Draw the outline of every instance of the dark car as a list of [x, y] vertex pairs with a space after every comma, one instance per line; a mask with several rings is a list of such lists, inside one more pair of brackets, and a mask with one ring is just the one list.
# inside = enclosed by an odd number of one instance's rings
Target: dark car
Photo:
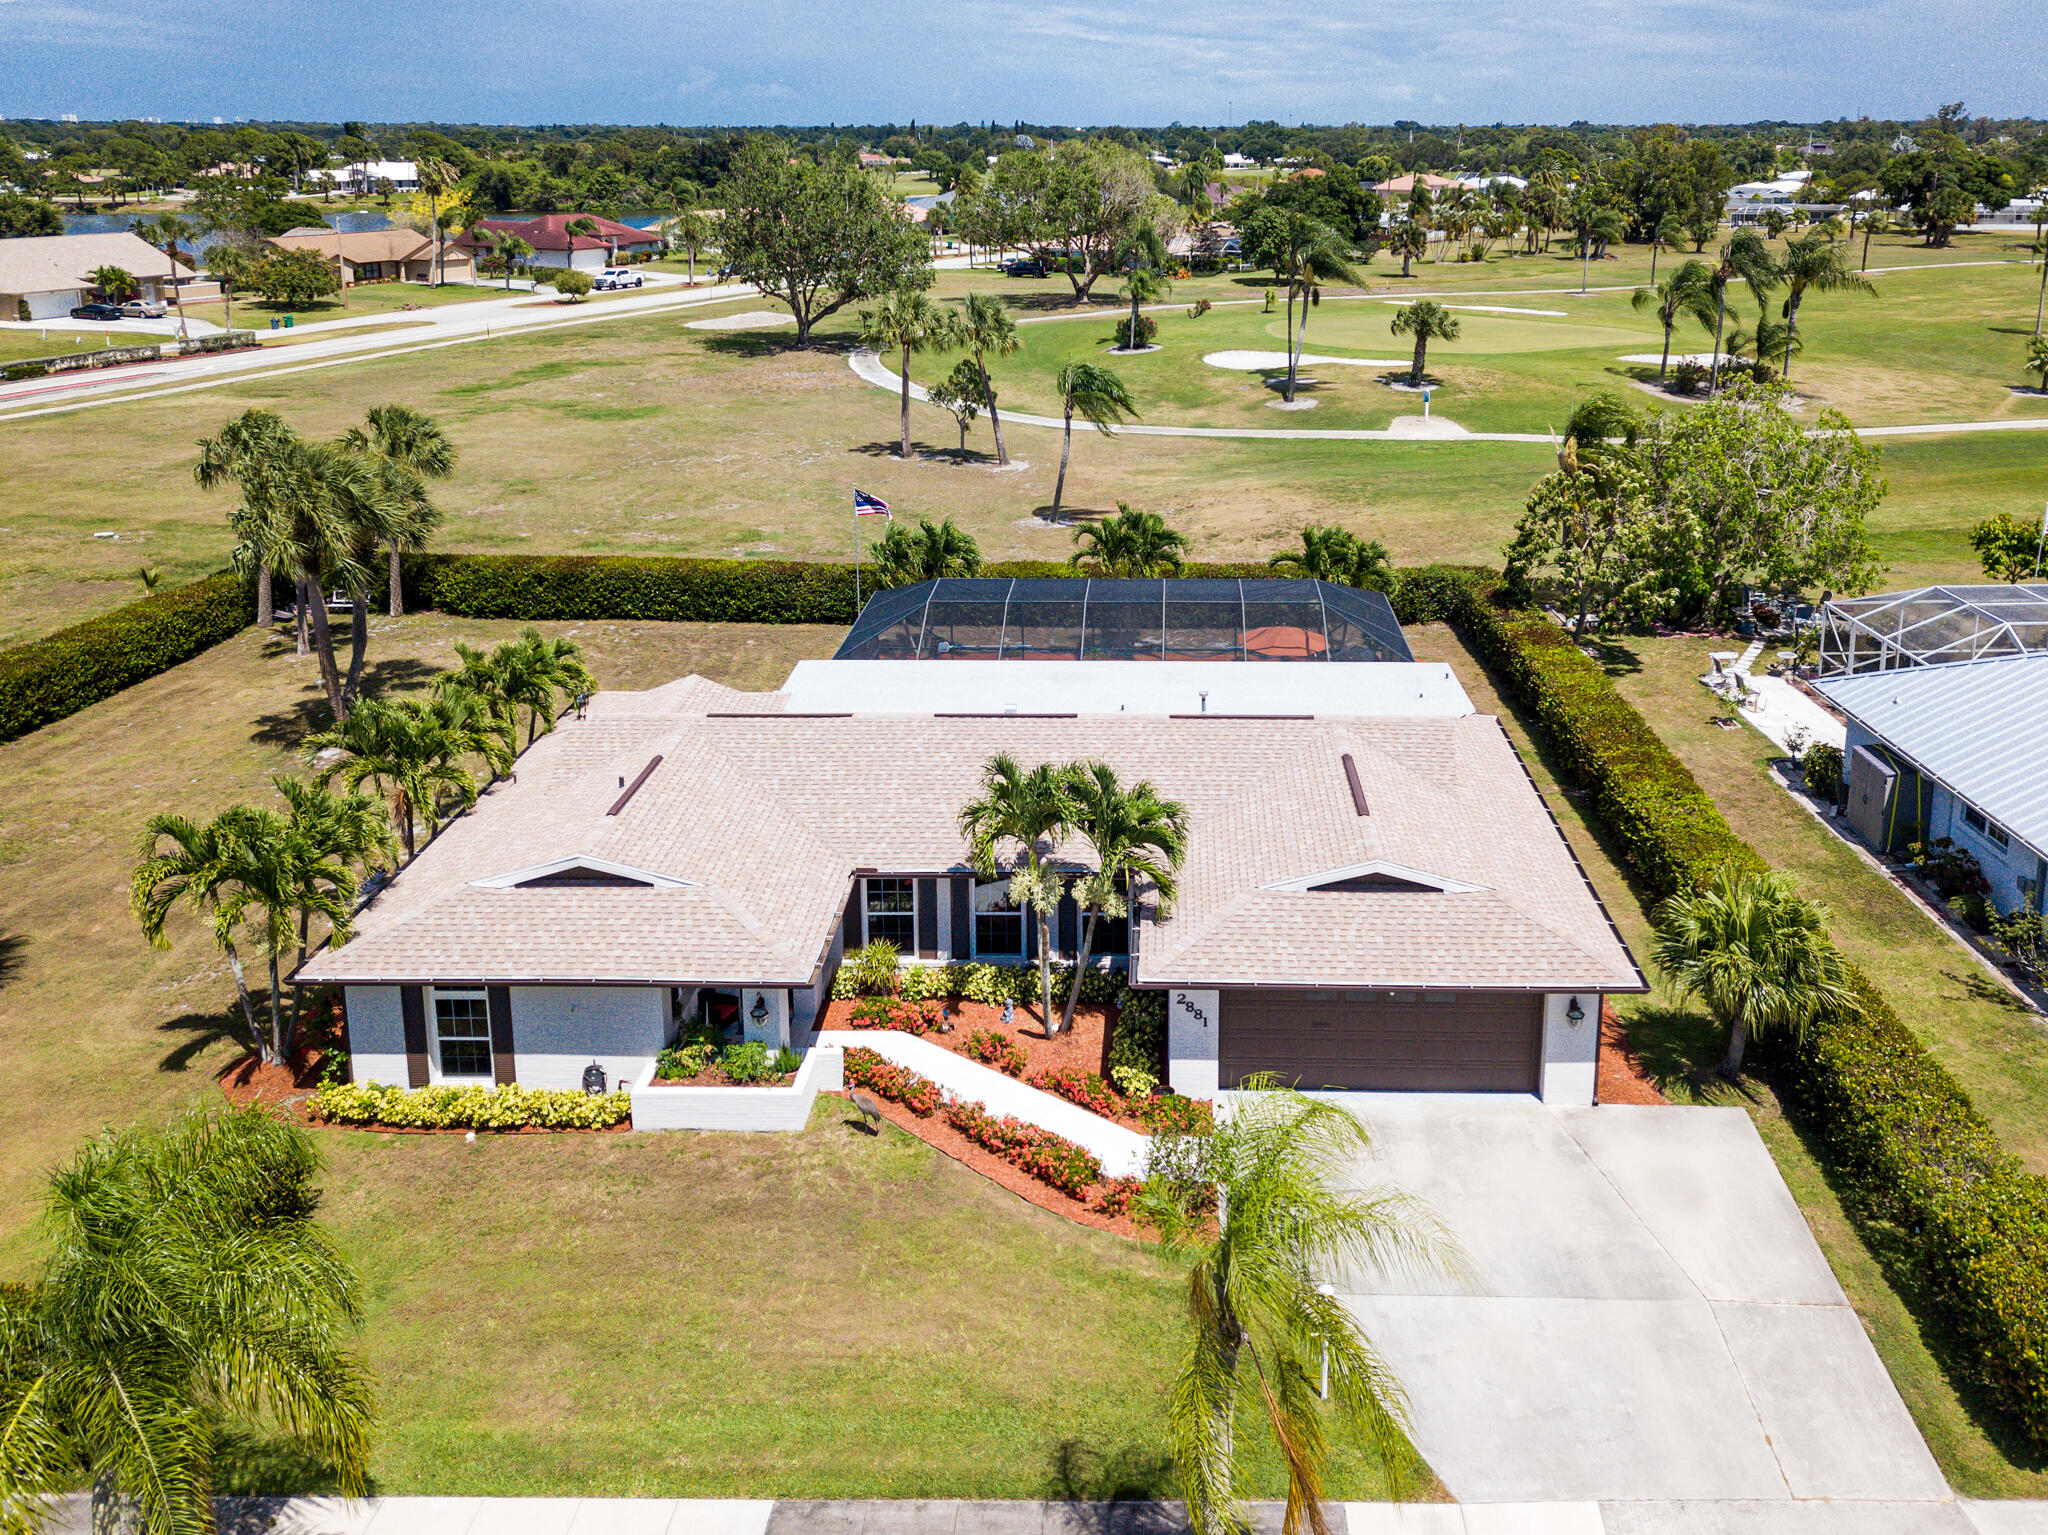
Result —
[[1017, 258], [1003, 262], [1000, 269], [1003, 275], [1015, 277], [1027, 277], [1042, 278], [1048, 276], [1048, 270], [1044, 263], [1036, 258]]
[[108, 303], [94, 302], [73, 308], [70, 312], [70, 317], [76, 319], [107, 321], [123, 319], [124, 315], [121, 307]]

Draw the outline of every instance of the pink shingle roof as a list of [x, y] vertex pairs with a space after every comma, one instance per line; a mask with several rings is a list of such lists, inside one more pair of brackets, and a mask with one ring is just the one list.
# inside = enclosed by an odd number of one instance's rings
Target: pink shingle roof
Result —
[[[777, 694], [747, 694], [689, 677], [647, 692], [598, 694], [585, 720], [566, 722], [521, 757], [517, 774], [450, 826], [363, 913], [351, 944], [313, 958], [300, 974], [306, 981], [559, 980], [807, 984], [819, 971], [857, 870], [930, 874], [967, 866], [957, 818], [989, 756], [1006, 750], [1023, 762], [1103, 759], [1129, 781], [1146, 777], [1191, 810], [1190, 849], [1178, 909], [1165, 921], [1148, 911], [1139, 935], [1136, 976], [1143, 984], [1423, 986], [1464, 989], [1636, 989], [1641, 979], [1496, 720], [1490, 717], [1279, 720], [786, 715]], [[475, 883], [580, 854], [690, 883], [683, 889], [481, 888]], [[1415, 870], [1473, 889], [1447, 893], [1275, 890], [1267, 887], [1374, 862]], [[1357, 815], [1341, 763], [1354, 759], [1370, 813]], [[657, 754], [662, 760], [616, 817], [606, 811]], [[1080, 842], [1059, 852], [1083, 864], [1089, 850]]]

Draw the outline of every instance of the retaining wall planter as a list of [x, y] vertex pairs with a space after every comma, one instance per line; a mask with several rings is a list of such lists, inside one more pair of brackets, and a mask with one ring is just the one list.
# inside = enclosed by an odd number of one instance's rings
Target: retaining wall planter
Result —
[[837, 1090], [843, 1086], [843, 1058], [840, 1048], [820, 1042], [807, 1049], [791, 1084], [765, 1087], [636, 1085], [630, 1089], [634, 1130], [700, 1130], [794, 1132], [806, 1127], [818, 1091]]

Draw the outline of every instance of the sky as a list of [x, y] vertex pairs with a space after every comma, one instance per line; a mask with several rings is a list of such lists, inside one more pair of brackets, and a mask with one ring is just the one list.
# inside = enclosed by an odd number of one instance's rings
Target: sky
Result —
[[1923, 117], [1948, 100], [1989, 116], [2048, 115], [2048, 77], [2040, 66], [2048, 12], [2039, 0], [1258, 0], [566, 0], [0, 0], [0, 117], [124, 118], [728, 125], [1017, 120], [1059, 125], [1278, 122], [1564, 123]]

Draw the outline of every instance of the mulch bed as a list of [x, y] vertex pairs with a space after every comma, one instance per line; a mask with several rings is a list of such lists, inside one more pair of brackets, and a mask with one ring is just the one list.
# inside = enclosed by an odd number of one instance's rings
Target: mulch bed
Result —
[[1596, 1102], [1603, 1104], [1664, 1105], [1669, 1102], [1649, 1079], [1637, 1055], [1627, 1043], [1624, 1027], [1611, 1005], [1603, 999], [1601, 1011], [1601, 1042], [1596, 1084]]
[[319, 1085], [324, 1056], [321, 1052], [300, 1052], [291, 1064], [264, 1065], [253, 1050], [217, 1072], [217, 1080], [230, 1103], [239, 1108], [261, 1105], [277, 1108], [300, 1123], [313, 1123], [304, 1106]]
[[[1157, 1241], [1156, 1233], [1127, 1216], [1111, 1217], [1053, 1188], [971, 1140], [936, 1117], [922, 1120], [903, 1106], [868, 1093], [886, 1118], [908, 1133], [1027, 1202], [1082, 1225], [1138, 1241]], [[850, 1121], [860, 1118], [845, 1093], [820, 1093], [820, 1098], [835, 1098], [848, 1103], [847, 1114]]]

